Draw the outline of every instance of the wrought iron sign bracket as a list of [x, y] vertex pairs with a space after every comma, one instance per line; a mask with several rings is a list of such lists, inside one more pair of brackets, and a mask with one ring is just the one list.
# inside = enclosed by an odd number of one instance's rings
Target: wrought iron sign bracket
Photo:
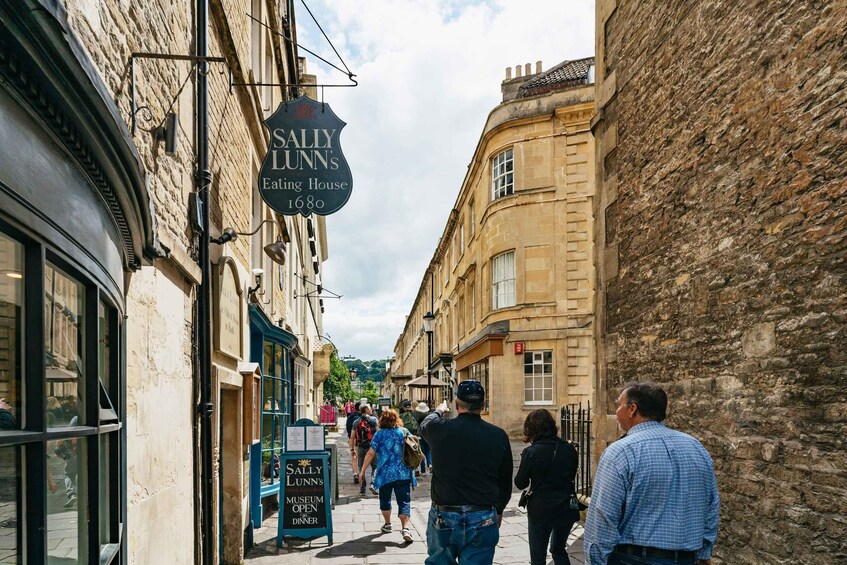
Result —
[[[130, 70], [130, 91], [131, 109], [130, 113], [131, 129], [131, 133], [134, 137], [137, 131], [138, 127], [136, 115], [140, 112], [143, 112], [145, 121], [151, 121], [153, 117], [149, 107], [145, 105], [138, 107], [136, 100], [135, 75], [135, 63], [136, 59], [146, 59], [180, 61], [189, 61], [196, 65], [199, 63], [221, 63], [226, 65], [228, 61], [223, 57], [202, 57], [190, 55], [185, 55], [162, 53], [140, 52], [133, 52], [130, 56], [129, 60]], [[182, 86], [177, 94], [171, 102], [172, 107], [174, 101], [181, 91]], [[204, 68], [200, 72], [207, 74], [208, 70]]]

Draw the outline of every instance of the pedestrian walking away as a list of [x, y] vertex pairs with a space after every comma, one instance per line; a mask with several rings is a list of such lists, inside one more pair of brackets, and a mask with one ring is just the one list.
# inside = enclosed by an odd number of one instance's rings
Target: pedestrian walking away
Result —
[[468, 380], [460, 383], [456, 393], [456, 418], [447, 421], [441, 416], [449, 410], [446, 400], [421, 422], [421, 434], [431, 447], [434, 469], [431, 485], [432, 506], [429, 513], [427, 527], [427, 565], [463, 564], [488, 565], [493, 562], [503, 512], [511, 496], [513, 463], [510, 443], [506, 431], [482, 420], [480, 415], [485, 402], [485, 390], [478, 381]]
[[351, 463], [354, 479], [354, 484], [358, 484], [359, 474], [359, 470], [358, 459], [356, 449], [351, 436], [353, 423], [361, 416], [360, 409], [360, 403], [356, 402], [351, 413], [347, 415], [345, 424], [351, 458]]
[[411, 488], [416, 485], [414, 474], [403, 462], [403, 447], [406, 434], [400, 425], [401, 421], [396, 411], [387, 408], [382, 411], [379, 420], [379, 430], [375, 433], [363, 461], [360, 480], [364, 485], [366, 468], [375, 458], [377, 462], [376, 472], [372, 476], [372, 486], [378, 489], [380, 506], [384, 522], [381, 531], [388, 534], [392, 531], [391, 518], [391, 497], [393, 491], [398, 507], [398, 516], [401, 526], [401, 534], [405, 542], [413, 542], [409, 527], [411, 511]]
[[673, 563], [681, 565], [709, 565], [718, 529], [719, 498], [712, 460], [704, 447], [694, 437], [668, 428], [662, 423], [666, 416], [668, 400], [664, 390], [654, 383], [631, 383], [626, 385], [618, 398], [617, 421], [626, 435], [609, 446], [602, 455], [598, 465], [585, 527], [584, 542], [585, 554], [590, 565], [663, 565]]
[[554, 564], [563, 565], [571, 563], [567, 554], [567, 542], [570, 531], [579, 518], [578, 505], [576, 501], [574, 481], [578, 465], [577, 453], [574, 447], [558, 437], [558, 430], [555, 420], [547, 410], [540, 409], [532, 412], [527, 416], [523, 425], [524, 440], [531, 443], [522, 453], [520, 465], [514, 481], [517, 488], [528, 489], [527, 513], [528, 517], [528, 536], [530, 549], [531, 565], [546, 565], [548, 541]]
[[[358, 478], [360, 485], [360, 494], [365, 495], [367, 483], [364, 479], [367, 468], [363, 466], [364, 459], [369, 449], [373, 437], [377, 430], [377, 419], [371, 415], [371, 406], [364, 404], [360, 406], [361, 415], [353, 422], [350, 443], [351, 447], [354, 448], [354, 454], [357, 459], [359, 472]], [[370, 463], [371, 469], [371, 478], [372, 482], [375, 473], [378, 459], [372, 459]], [[378, 493], [372, 483], [371, 490], [374, 494]]]

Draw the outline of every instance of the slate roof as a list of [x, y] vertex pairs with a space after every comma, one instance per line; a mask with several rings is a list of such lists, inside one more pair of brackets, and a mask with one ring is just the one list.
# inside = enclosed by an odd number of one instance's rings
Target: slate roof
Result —
[[520, 86], [517, 98], [526, 98], [565, 88], [580, 86], [588, 84], [589, 69], [594, 63], [594, 56], [571, 61], [565, 61], [547, 71], [543, 72], [532, 78]]

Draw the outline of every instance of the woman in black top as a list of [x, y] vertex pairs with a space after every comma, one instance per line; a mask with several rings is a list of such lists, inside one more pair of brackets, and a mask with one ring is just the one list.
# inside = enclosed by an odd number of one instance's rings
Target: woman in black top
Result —
[[548, 411], [541, 409], [530, 412], [523, 425], [524, 440], [532, 444], [522, 452], [520, 466], [514, 480], [516, 488], [523, 489], [531, 486], [531, 494], [527, 505], [528, 517], [528, 535], [532, 565], [545, 565], [548, 540], [555, 565], [570, 564], [567, 552], [567, 540], [573, 524], [580, 518], [578, 510], [570, 508], [570, 500], [574, 490], [574, 481], [578, 464], [576, 449], [558, 437], [556, 422]]

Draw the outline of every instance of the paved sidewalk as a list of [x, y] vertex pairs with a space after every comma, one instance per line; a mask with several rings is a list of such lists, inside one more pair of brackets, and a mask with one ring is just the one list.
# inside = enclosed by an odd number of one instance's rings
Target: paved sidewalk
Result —
[[[377, 494], [359, 495], [359, 485], [354, 485], [349, 452], [346, 448], [346, 437], [344, 433], [330, 432], [326, 443], [338, 443], [340, 496], [332, 515], [333, 527], [333, 545], [329, 545], [326, 536], [309, 541], [286, 537], [285, 547], [277, 548], [275, 544], [278, 514], [274, 513], [264, 520], [263, 527], [254, 531], [254, 546], [245, 557], [245, 562], [255, 565], [266, 564], [294, 565], [317, 564], [422, 564], [427, 557], [426, 540], [426, 520], [431, 503], [429, 490], [430, 477], [421, 478], [412, 495], [412, 511], [410, 525], [414, 539], [409, 545], [401, 537], [399, 520], [393, 515], [393, 533], [383, 535], [379, 530], [382, 524]], [[515, 489], [511, 500], [505, 511], [494, 561], [495, 564], [529, 564], [526, 513], [517, 507], [520, 492]], [[568, 551], [572, 565], [584, 565], [582, 546], [582, 527], [577, 525], [571, 535]], [[525, 443], [511, 442], [516, 468]], [[338, 428], [344, 430], [342, 418]], [[548, 563], [553, 563], [548, 553]], [[397, 503], [393, 501], [393, 512]]]

